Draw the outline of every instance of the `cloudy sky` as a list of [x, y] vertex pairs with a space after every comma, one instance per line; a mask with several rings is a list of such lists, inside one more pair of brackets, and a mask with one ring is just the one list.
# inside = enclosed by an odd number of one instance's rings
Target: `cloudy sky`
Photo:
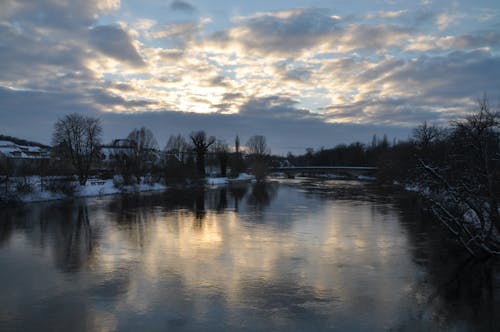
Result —
[[495, 106], [500, 100], [500, 5], [499, 1], [377, 0], [246, 1], [90, 0], [1, 0], [0, 5], [0, 133], [49, 143], [54, 122], [66, 114], [76, 112], [101, 117], [105, 141], [126, 136], [131, 129], [142, 126], [151, 128], [162, 148], [170, 134], [187, 133], [200, 128], [231, 143], [237, 133], [243, 142], [252, 134], [267, 135], [273, 153], [302, 152], [308, 147], [332, 146], [339, 143], [357, 140], [369, 142], [373, 134], [407, 138], [412, 127], [426, 120], [433, 123], [445, 123], [474, 109], [475, 101], [486, 92]]

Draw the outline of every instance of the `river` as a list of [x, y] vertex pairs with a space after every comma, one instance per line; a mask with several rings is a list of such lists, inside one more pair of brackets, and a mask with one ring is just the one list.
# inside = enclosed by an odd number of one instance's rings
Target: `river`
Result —
[[278, 181], [261, 185], [186, 189], [132, 196], [105, 196], [66, 202], [37, 203], [0, 210], [0, 331], [323, 331], [500, 331], [500, 266], [493, 261], [477, 262], [469, 259], [438, 223], [421, 213], [415, 197], [401, 192], [383, 190], [372, 184], [355, 181], [297, 179]]

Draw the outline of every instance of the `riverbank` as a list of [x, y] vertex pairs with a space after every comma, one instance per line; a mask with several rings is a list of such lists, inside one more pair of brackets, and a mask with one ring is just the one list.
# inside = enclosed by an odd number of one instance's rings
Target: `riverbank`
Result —
[[81, 185], [77, 182], [73, 182], [67, 183], [58, 190], [43, 189], [39, 179], [30, 179], [26, 181], [27, 192], [21, 192], [10, 194], [10, 200], [23, 203], [38, 202], [56, 200], [61, 200], [75, 198], [121, 194], [128, 193], [155, 191], [160, 191], [168, 189], [168, 186], [157, 183], [144, 183], [122, 186], [117, 186], [113, 179], [90, 179], [85, 185]]
[[206, 184], [211, 185], [222, 185], [238, 183], [249, 183], [253, 181], [255, 181], [255, 176], [245, 173], [241, 173], [238, 177], [234, 178], [222, 177], [213, 177], [206, 178]]
[[[61, 179], [55, 177], [42, 180], [40, 177], [27, 177], [25, 178], [11, 179], [11, 183], [0, 195], [0, 202], [11, 202], [24, 203], [71, 199], [76, 198], [126, 194], [144, 192], [160, 191], [167, 190], [169, 186], [159, 183], [142, 180], [140, 184], [124, 185], [118, 179], [89, 179], [85, 185], [81, 185], [76, 181], [56, 182]], [[205, 179], [205, 185], [225, 185], [233, 183], [249, 183], [255, 180], [254, 176], [242, 172], [237, 178], [219, 177]]]

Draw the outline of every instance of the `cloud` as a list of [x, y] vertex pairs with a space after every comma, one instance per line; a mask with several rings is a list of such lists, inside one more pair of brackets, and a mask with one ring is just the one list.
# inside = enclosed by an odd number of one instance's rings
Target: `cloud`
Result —
[[243, 98], [245, 96], [242, 93], [238, 92], [235, 92], [231, 93], [225, 93], [223, 96], [223, 100], [226, 101], [238, 100]]
[[[409, 125], [415, 125], [427, 119], [446, 124], [451, 118], [461, 116], [474, 108], [476, 98], [486, 92], [490, 94], [494, 100], [500, 100], [500, 96], [494, 87], [500, 85], [500, 76], [493, 74], [500, 70], [500, 58], [485, 51], [477, 51], [461, 52], [457, 51], [446, 55], [432, 57], [423, 55], [419, 57], [407, 60], [387, 58], [377, 63], [339, 61], [338, 66], [346, 71], [346, 75], [338, 80], [347, 87], [356, 87], [350, 98], [341, 98], [327, 107], [321, 108], [329, 111], [326, 116], [332, 121]], [[337, 81], [333, 81], [332, 86], [336, 87]]]
[[408, 12], [408, 10], [404, 9], [406, 10], [388, 11], [378, 11], [380, 12], [370, 14], [365, 17], [368, 19], [390, 19], [399, 18]]
[[217, 76], [210, 78], [207, 82], [208, 86], [217, 87], [227, 87], [225, 88], [231, 87], [231, 80], [228, 78], [222, 75], [217, 75]]
[[482, 48], [495, 48], [500, 46], [500, 33], [495, 30], [487, 30], [485, 31], [481, 31], [475, 34], [451, 35], [440, 37], [425, 35], [423, 35], [412, 38], [409, 44], [406, 48], [407, 51], [418, 51], [423, 52], [427, 51], [448, 50], [464, 50]]
[[480, 96], [485, 92], [498, 93], [494, 89], [500, 85], [500, 77], [494, 73], [500, 72], [500, 57], [494, 55], [487, 51], [480, 50], [467, 52], [457, 51], [446, 55], [433, 57], [423, 56], [405, 63], [404, 65], [388, 74], [384, 80], [387, 82], [392, 81], [395, 85], [399, 82], [405, 82], [404, 88], [399, 89], [406, 90], [408, 94], [418, 92], [421, 96], [439, 98], [439, 102], [443, 105], [449, 104], [453, 99], [462, 98], [468, 96], [472, 100]]
[[384, 50], [388, 47], [396, 46], [409, 37], [410, 29], [404, 27], [389, 25], [345, 24], [346, 20], [338, 16], [331, 15], [329, 10], [313, 8], [306, 9], [295, 9], [287, 11], [262, 13], [252, 16], [235, 20], [237, 25], [228, 30], [214, 35], [211, 42], [224, 47], [230, 47], [234, 45], [243, 49], [248, 52], [256, 52], [263, 56], [274, 55], [285, 57], [295, 57], [310, 52], [350, 52], [356, 50]]
[[146, 34], [149, 38], [156, 39], [162, 39], [171, 40], [176, 42], [181, 45], [183, 45], [192, 40], [203, 32], [204, 26], [211, 22], [210, 18], [205, 17], [195, 21], [189, 21], [179, 22], [167, 24], [161, 27], [158, 27], [152, 31], [151, 31]]
[[[155, 102], [143, 99], [141, 100], [136, 99], [128, 100], [121, 96], [113, 93], [105, 89], [97, 88], [87, 91], [87, 94], [92, 101], [94, 105], [99, 105], [99, 109], [106, 110], [117, 110], [122, 111], [133, 110], [139, 108], [145, 108], [154, 106]], [[128, 91], [130, 91], [131, 87], [127, 87]], [[122, 88], [121, 91], [127, 91]]]
[[14, 136], [19, 136], [49, 144], [51, 137], [53, 126], [56, 120], [71, 112], [78, 112], [90, 115], [97, 115], [99, 111], [80, 94], [70, 93], [51, 93], [36, 91], [23, 91], [4, 88], [0, 86], [0, 117], [2, 120], [0, 126], [0, 132], [4, 133], [8, 133]]
[[[72, 84], [78, 81], [81, 82], [92, 81], [94, 76], [92, 72], [85, 67], [85, 54], [82, 43], [72, 39], [57, 41], [35, 33], [27, 33], [15, 25], [7, 23], [0, 23], [0, 70], [2, 74], [0, 80], [0, 85], [33, 89], [51, 89], [52, 83], [56, 83], [59, 90], [68, 88]], [[61, 79], [68, 84], [60, 86]]]
[[[237, 134], [243, 142], [256, 133], [265, 135], [274, 153], [284, 154], [288, 151], [301, 154], [307, 147], [316, 147], [320, 144], [327, 146], [359, 140], [363, 142], [369, 142], [373, 134], [382, 135], [386, 133], [404, 139], [410, 133], [410, 129], [391, 126], [340, 124], [327, 124], [319, 117], [311, 115], [308, 111], [295, 108], [296, 102], [290, 99], [274, 96], [251, 100], [246, 103], [241, 114], [205, 114], [169, 111], [128, 113], [100, 112], [89, 99], [77, 94], [46, 93], [22, 91], [0, 88], [0, 115], [2, 119], [0, 126], [0, 133], [22, 137], [49, 144], [54, 124], [59, 118], [71, 112], [76, 112], [100, 118], [103, 124], [105, 141], [125, 137], [134, 127], [145, 126], [152, 130], [161, 146], [165, 144], [169, 135], [180, 133], [187, 135], [193, 130], [204, 129], [209, 135], [213, 135], [231, 142]], [[236, 98], [239, 96], [227, 96]]]
[[174, 23], [166, 25], [162, 29], [156, 30], [150, 33], [149, 36], [154, 39], [174, 38], [175, 39], [191, 39], [195, 35], [201, 31], [200, 27], [197, 23], [193, 22], [183, 22], [179, 23]]
[[440, 113], [428, 107], [413, 104], [411, 98], [388, 98], [377, 98], [370, 100], [365, 100], [351, 104], [339, 105], [334, 107], [326, 108], [331, 110], [324, 116], [331, 122], [339, 121], [345, 123], [346, 122], [384, 124], [389, 125], [414, 126], [425, 121], [439, 122], [445, 124]]
[[307, 85], [313, 74], [313, 69], [311, 68], [298, 66], [298, 67], [285, 63], [280, 63], [275, 66], [275, 70], [276, 74], [280, 76], [282, 80], [289, 81], [306, 84]]
[[[410, 127], [380, 126], [368, 124], [363, 125], [332, 123], [325, 123], [321, 118], [309, 117], [304, 118], [302, 112], [298, 112], [299, 117], [290, 116], [286, 118], [271, 116], [266, 117], [263, 113], [248, 111], [241, 114], [207, 114], [176, 112], [146, 112], [135, 114], [124, 114], [108, 113], [103, 115], [102, 119], [105, 126], [104, 131], [107, 138], [124, 137], [130, 130], [139, 125], [144, 125], [153, 131], [162, 147], [167, 140], [169, 135], [180, 133], [187, 135], [193, 130], [204, 129], [208, 135], [214, 135], [229, 142], [233, 141], [237, 134], [244, 143], [251, 135], [260, 134], [265, 135], [273, 153], [285, 154], [289, 151], [296, 153], [303, 153], [308, 146], [316, 148], [320, 145], [331, 146], [342, 143], [349, 143], [356, 140], [364, 142], [369, 142], [374, 134], [381, 136], [385, 133], [391, 138], [394, 136], [404, 140], [412, 132]], [[117, 128], [116, 124], [120, 122], [121, 126]], [[284, 111], [275, 109], [276, 112]]]
[[145, 64], [142, 58], [133, 44], [132, 39], [128, 33], [119, 26], [103, 25], [92, 28], [89, 32], [91, 44], [99, 51], [111, 57], [129, 64], [133, 66], [142, 66]]
[[252, 98], [250, 99], [242, 105], [239, 114], [258, 118], [275, 119], [295, 119], [295, 120], [318, 117], [307, 110], [295, 108], [299, 101], [291, 99], [293, 98], [282, 96], [266, 96], [268, 97]]
[[190, 13], [196, 12], [196, 8], [192, 5], [187, 2], [176, 0], [177, 1], [173, 1], [170, 5], [170, 9], [181, 12]]
[[6, 18], [21, 22], [26, 26], [30, 26], [43, 27], [55, 29], [73, 29], [84, 26], [85, 27], [94, 24], [100, 15], [108, 13], [120, 7], [120, 0], [99, 0], [77, 1], [63, 1], [41, 0], [33, 1], [11, 0], [2, 0], [2, 7], [6, 9], [0, 16]]
[[480, 9], [478, 15], [477, 13], [477, 18], [482, 22], [486, 22], [492, 20], [498, 16], [498, 11], [497, 9], [489, 8], [482, 8], [484, 9]]
[[460, 17], [461, 16], [455, 13], [443, 13], [439, 15], [438, 15], [436, 19], [436, 23], [440, 31], [444, 31], [445, 30], [449, 27], [453, 25], [457, 24]]

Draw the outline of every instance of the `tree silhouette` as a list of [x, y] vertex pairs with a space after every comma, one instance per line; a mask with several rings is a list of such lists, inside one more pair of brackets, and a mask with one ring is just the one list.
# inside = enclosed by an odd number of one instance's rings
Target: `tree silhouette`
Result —
[[270, 149], [267, 145], [266, 138], [261, 135], [253, 135], [247, 142], [247, 148], [250, 155], [251, 165], [252, 171], [258, 181], [264, 180], [267, 172], [267, 160], [270, 153]]
[[223, 141], [221, 140], [217, 140], [213, 146], [213, 152], [214, 152], [219, 163], [220, 171], [220, 176], [225, 177], [226, 177], [227, 173], [227, 166], [229, 158], [229, 148], [227, 144]]
[[200, 131], [190, 133], [190, 138], [193, 144], [193, 148], [196, 154], [196, 159], [198, 174], [203, 177], [205, 176], [205, 156], [210, 146], [215, 143], [215, 137], [212, 136], [207, 139], [205, 131], [200, 130]]
[[137, 178], [137, 182], [140, 183], [140, 177], [145, 175], [150, 169], [152, 164], [155, 160], [156, 156], [155, 151], [157, 148], [157, 143], [152, 131], [144, 127], [139, 128], [141, 129], [135, 129], [130, 132], [127, 138], [131, 141], [132, 155], [133, 164], [134, 172]]
[[77, 172], [79, 181], [81, 185], [85, 185], [90, 173], [91, 167], [99, 158], [99, 151], [101, 143], [102, 128], [99, 119], [85, 116], [74, 113], [66, 116], [55, 123], [53, 136], [52, 140], [60, 157], [69, 160]]

